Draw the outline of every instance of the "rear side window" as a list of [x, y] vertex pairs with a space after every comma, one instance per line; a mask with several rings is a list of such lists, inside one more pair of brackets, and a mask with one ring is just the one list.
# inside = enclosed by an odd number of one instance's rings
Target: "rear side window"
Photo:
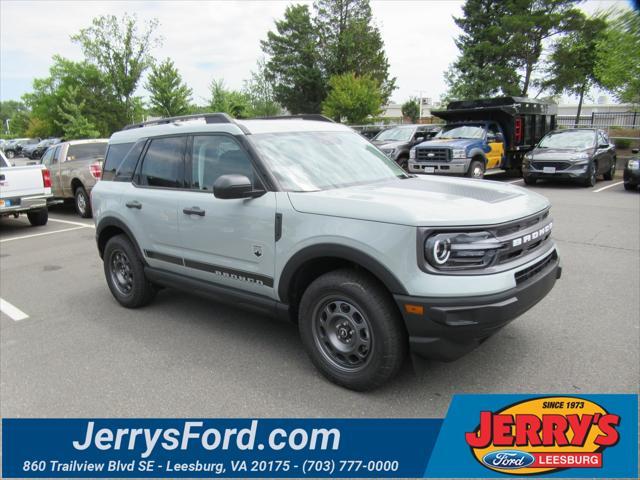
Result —
[[141, 140], [134, 144], [130, 149], [118, 167], [115, 174], [114, 181], [119, 181], [130, 182], [135, 171], [138, 160], [146, 143], [146, 140]]
[[171, 188], [183, 188], [184, 166], [184, 156], [186, 145], [186, 137], [168, 137], [152, 139], [143, 160], [139, 176], [139, 184], [149, 186]]
[[54, 151], [56, 150], [53, 148], [48, 148], [42, 158], [42, 163], [45, 165], [50, 165], [55, 162]]
[[107, 142], [103, 142], [99, 143], [89, 143], [70, 145], [67, 152], [67, 157], [65, 161], [84, 160], [104, 158], [107, 146]]
[[212, 191], [214, 182], [222, 175], [233, 174], [244, 175], [254, 182], [253, 168], [249, 156], [232, 137], [220, 135], [194, 136], [191, 158], [191, 189]]
[[109, 144], [103, 168], [103, 174], [101, 180], [111, 180], [114, 178], [116, 171], [131, 148], [135, 143], [122, 143], [120, 144]]

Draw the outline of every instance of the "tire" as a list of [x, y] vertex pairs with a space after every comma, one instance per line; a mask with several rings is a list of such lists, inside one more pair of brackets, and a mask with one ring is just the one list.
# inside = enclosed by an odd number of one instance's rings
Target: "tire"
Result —
[[91, 218], [92, 214], [90, 198], [83, 186], [78, 186], [74, 192], [75, 202], [75, 207], [76, 211], [80, 217], [85, 218]]
[[336, 384], [357, 391], [365, 391], [379, 387], [397, 374], [408, 351], [407, 333], [397, 308], [387, 290], [368, 274], [349, 269], [341, 269], [324, 274], [311, 283], [304, 293], [299, 307], [299, 329], [302, 341], [311, 360], [324, 376]]
[[596, 185], [597, 179], [597, 165], [596, 163], [592, 163], [589, 172], [589, 176], [585, 179], [582, 181], [583, 186], [589, 188], [589, 187], [593, 187]]
[[13, 150], [9, 150], [5, 152], [8, 159], [12, 159], [16, 156], [14, 151]]
[[43, 226], [47, 224], [48, 220], [48, 212], [47, 208], [45, 208], [27, 212], [27, 216], [29, 221], [32, 226]]
[[525, 176], [523, 179], [525, 184], [531, 186], [536, 185], [538, 179]]
[[156, 291], [152, 284], [147, 280], [144, 271], [144, 265], [131, 241], [124, 235], [117, 235], [109, 239], [105, 247], [103, 258], [103, 264], [106, 281], [113, 296], [121, 305], [127, 308], [138, 308], [148, 304], [155, 298]]
[[483, 161], [479, 160], [473, 160], [470, 164], [467, 173], [466, 171], [466, 176], [470, 178], [476, 178], [480, 179], [484, 177], [485, 165]]
[[397, 163], [403, 170], [408, 171], [408, 157], [406, 156], [402, 156], [397, 159]]
[[608, 181], [614, 179], [616, 170], [616, 161], [614, 160], [611, 164], [610, 168], [607, 172], [603, 174], [603, 178]]
[[630, 183], [625, 182], [624, 185], [624, 189], [628, 191], [636, 191], [638, 187], [638, 185]]

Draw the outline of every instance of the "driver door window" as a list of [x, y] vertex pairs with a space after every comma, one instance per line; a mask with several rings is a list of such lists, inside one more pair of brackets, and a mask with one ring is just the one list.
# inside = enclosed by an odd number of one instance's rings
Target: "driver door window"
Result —
[[194, 136], [191, 157], [191, 181], [190, 188], [203, 191], [213, 191], [213, 186], [216, 180], [222, 175], [237, 174], [246, 176], [254, 183], [255, 177], [250, 158], [243, 148], [231, 137], [224, 135], [204, 135], [200, 136]]

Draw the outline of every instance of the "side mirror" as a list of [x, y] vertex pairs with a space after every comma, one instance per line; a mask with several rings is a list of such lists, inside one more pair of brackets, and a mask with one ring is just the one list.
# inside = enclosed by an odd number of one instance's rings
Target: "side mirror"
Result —
[[636, 154], [640, 153], [640, 149], [636, 148], [635, 148], [631, 150], [632, 154]]
[[251, 180], [247, 176], [236, 174], [229, 174], [227, 175], [222, 175], [214, 182], [213, 191], [216, 198], [225, 199], [230, 199], [253, 198], [258, 197], [264, 194], [265, 190], [254, 190]]
[[414, 141], [416, 142], [414, 143], [420, 143], [424, 141], [425, 139], [425, 137], [423, 136], [417, 136]]

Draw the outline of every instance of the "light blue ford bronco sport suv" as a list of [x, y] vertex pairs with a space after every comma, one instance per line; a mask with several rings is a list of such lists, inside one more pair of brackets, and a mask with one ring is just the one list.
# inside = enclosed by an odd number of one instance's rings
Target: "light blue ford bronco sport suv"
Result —
[[551, 234], [553, 226], [547, 198], [511, 185], [478, 180], [409, 175], [367, 140], [348, 128], [317, 115], [236, 121], [224, 114], [207, 114], [158, 120], [129, 126], [111, 136], [101, 179], [92, 191], [97, 243], [109, 289], [122, 307], [135, 308], [148, 304], [161, 287], [174, 287], [290, 319], [298, 324], [302, 341], [314, 365], [333, 382], [355, 390], [375, 389], [396, 374], [409, 350], [426, 357], [448, 360], [460, 357], [542, 299], [551, 290], [562, 269]]

